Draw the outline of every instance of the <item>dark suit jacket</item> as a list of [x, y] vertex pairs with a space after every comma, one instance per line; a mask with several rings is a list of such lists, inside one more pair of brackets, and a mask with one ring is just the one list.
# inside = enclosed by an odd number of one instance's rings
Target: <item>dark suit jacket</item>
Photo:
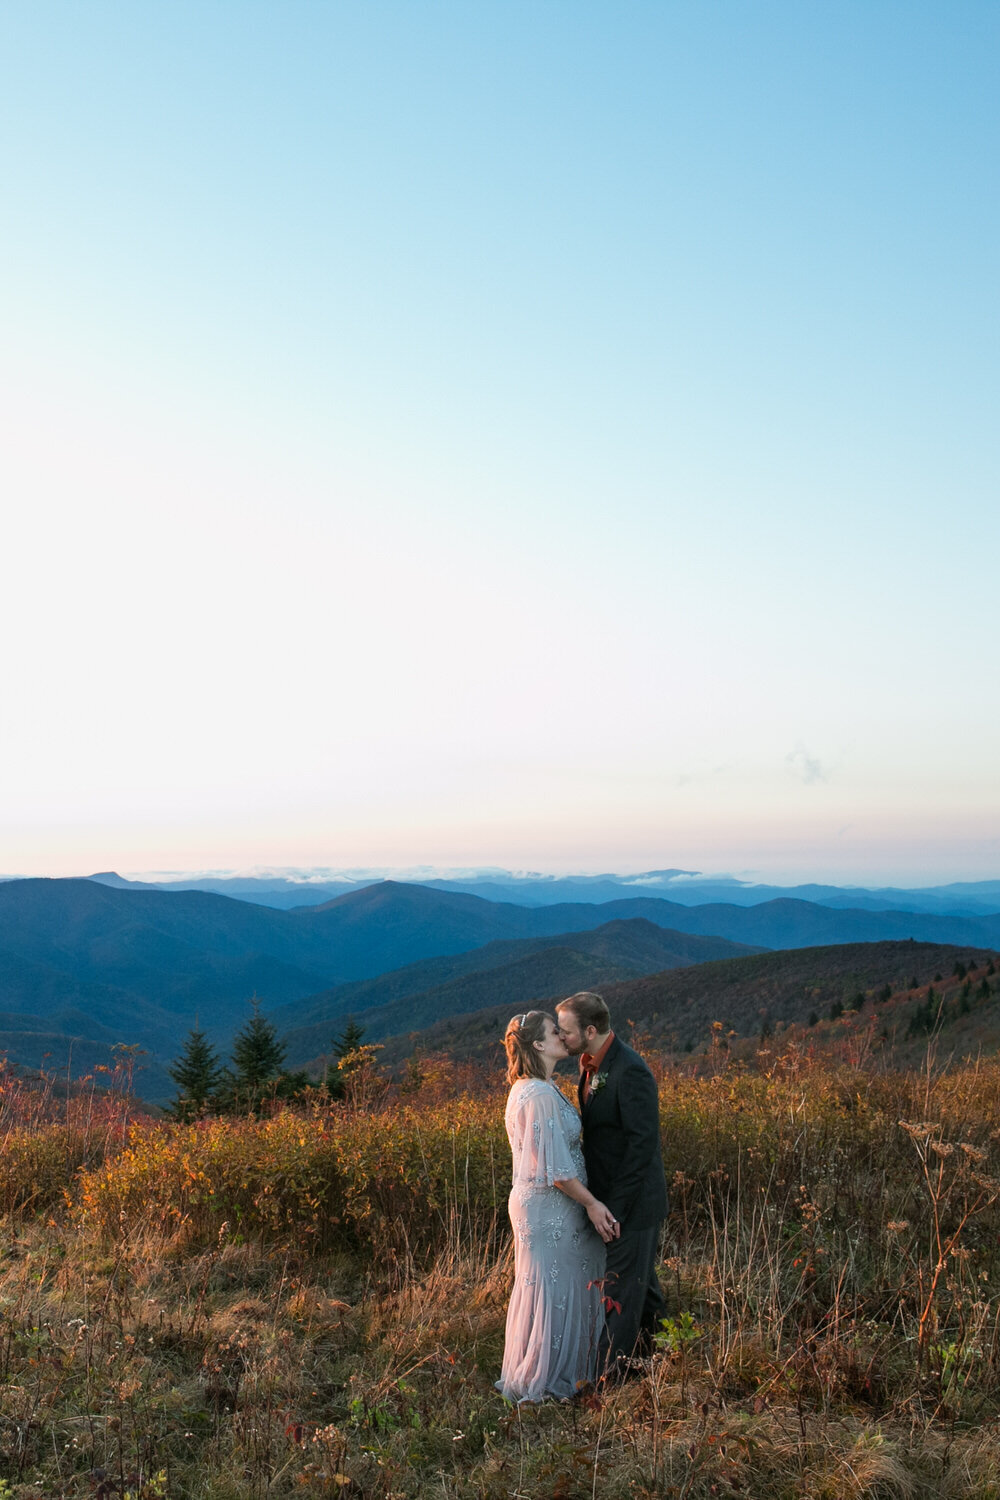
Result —
[[596, 1090], [592, 1081], [589, 1099], [583, 1103], [582, 1075], [578, 1086], [583, 1127], [583, 1147], [590, 1191], [611, 1210], [624, 1229], [644, 1229], [656, 1226], [667, 1213], [667, 1190], [661, 1154], [658, 1093], [654, 1077], [640, 1055], [615, 1037], [599, 1071], [606, 1079]]

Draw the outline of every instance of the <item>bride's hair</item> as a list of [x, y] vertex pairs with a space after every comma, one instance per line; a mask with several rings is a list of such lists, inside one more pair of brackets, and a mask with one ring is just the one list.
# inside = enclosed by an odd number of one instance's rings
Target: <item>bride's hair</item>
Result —
[[544, 1039], [546, 1019], [552, 1021], [553, 1025], [557, 1025], [554, 1018], [544, 1011], [530, 1011], [512, 1018], [506, 1029], [504, 1043], [507, 1059], [507, 1080], [510, 1085], [523, 1077], [545, 1078], [545, 1067], [533, 1043]]

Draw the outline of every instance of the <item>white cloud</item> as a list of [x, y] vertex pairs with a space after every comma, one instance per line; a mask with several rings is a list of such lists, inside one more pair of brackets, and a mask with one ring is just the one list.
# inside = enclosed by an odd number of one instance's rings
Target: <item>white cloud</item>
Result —
[[786, 763], [806, 786], [829, 780], [830, 772], [817, 757], [811, 755], [804, 745], [800, 744], [786, 756]]

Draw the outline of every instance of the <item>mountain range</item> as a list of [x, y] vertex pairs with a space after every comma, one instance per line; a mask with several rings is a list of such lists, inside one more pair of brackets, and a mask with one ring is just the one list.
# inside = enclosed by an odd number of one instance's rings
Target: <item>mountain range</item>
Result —
[[[107, 884], [106, 880], [35, 880], [0, 882], [0, 1047], [16, 1060], [34, 1060], [43, 1049], [63, 1068], [71, 1039], [77, 1060], [106, 1050], [108, 1037], [147, 1049], [148, 1096], [160, 1097], [164, 1069], [195, 1020], [223, 1047], [248, 1017], [251, 997], [297, 1027], [328, 1027], [337, 1017], [424, 997], [409, 1006], [410, 1016], [474, 1008], [490, 998], [485, 971], [514, 1007], [567, 990], [697, 961], [691, 938], [722, 940], [741, 948], [701, 952], [702, 958], [748, 950], [910, 939], [978, 948], [1000, 947], [1000, 915], [966, 916], [846, 909], [784, 898], [752, 906], [716, 902], [693, 907], [642, 894], [606, 902], [579, 901], [530, 906], [454, 891], [388, 881], [364, 886], [317, 905], [281, 910], [205, 891], [168, 891]], [[418, 989], [398, 990], [398, 977], [381, 988], [330, 998], [330, 992], [428, 961], [469, 953], [497, 943], [522, 943], [522, 949], [426, 976]], [[666, 957], [657, 955], [647, 927], [666, 930]], [[400, 1018], [388, 1012], [370, 1021], [385, 1036]], [[614, 934], [582, 941], [576, 935], [610, 927]]]
[[[834, 1007], [869, 1012], [905, 1038], [907, 1021], [935, 985], [937, 994], [954, 992], [960, 981], [950, 978], [957, 963], [983, 974], [989, 964], [1000, 970], [1000, 955], [993, 951], [905, 941], [826, 946], [781, 951], [703, 964], [626, 980], [602, 988], [616, 1029], [627, 1037], [635, 1031], [650, 1044], [680, 1052], [703, 1049], [711, 1038], [713, 1022], [721, 1022], [723, 1034], [756, 1039], [765, 1025], [775, 1031], [792, 1024], [808, 1028], [813, 1020], [826, 1021]], [[383, 1060], [395, 1064], [416, 1052], [444, 1051], [457, 1059], [496, 1060], [498, 1043], [510, 1014], [506, 1005], [489, 1005], [466, 1014], [447, 1017], [418, 1031], [389, 1038], [384, 1047]], [[949, 1041], [965, 1041], [967, 1054], [1000, 1047], [1000, 977], [988, 980], [992, 994], [985, 1000], [974, 992], [968, 1012], [956, 1019], [951, 1005]], [[926, 1046], [926, 1034], [912, 1043], [918, 1050]], [[822, 1024], [815, 1039], [825, 1041]]]
[[[921, 912], [936, 914], [980, 916], [1000, 913], [1000, 881], [961, 882], [915, 889], [846, 887], [814, 883], [785, 887], [724, 877], [704, 877], [688, 870], [662, 869], [626, 876], [611, 874], [589, 876], [545, 877], [490, 870], [460, 877], [389, 876], [390, 880], [479, 897], [487, 900], [532, 906], [582, 902], [598, 903], [649, 895], [688, 906], [715, 903], [752, 906], [776, 899], [796, 899], [843, 909]], [[176, 890], [202, 890], [281, 909], [322, 904], [357, 889], [380, 883], [386, 876], [347, 874], [333, 878], [293, 876], [198, 876], [142, 882], [125, 879], [112, 871], [89, 877], [119, 889]]]
[[760, 951], [722, 939], [692, 936], [663, 929], [645, 919], [613, 921], [593, 930], [513, 941], [498, 941], [458, 955], [423, 961], [372, 979], [342, 986], [269, 1014], [289, 1047], [289, 1065], [300, 1066], [329, 1050], [331, 1038], [350, 1017], [363, 1021], [366, 1042], [372, 1042], [397, 1033], [418, 1030], [443, 1018], [499, 1003], [512, 1013], [582, 989], [591, 989], [636, 976]]

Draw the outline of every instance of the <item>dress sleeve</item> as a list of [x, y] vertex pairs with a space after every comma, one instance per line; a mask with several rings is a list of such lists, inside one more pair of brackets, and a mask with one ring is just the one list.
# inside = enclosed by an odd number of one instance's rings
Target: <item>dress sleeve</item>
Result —
[[577, 1178], [578, 1172], [571, 1155], [561, 1114], [560, 1101], [552, 1087], [546, 1086], [526, 1092], [519, 1109], [513, 1163], [514, 1186], [553, 1186], [555, 1182]]

